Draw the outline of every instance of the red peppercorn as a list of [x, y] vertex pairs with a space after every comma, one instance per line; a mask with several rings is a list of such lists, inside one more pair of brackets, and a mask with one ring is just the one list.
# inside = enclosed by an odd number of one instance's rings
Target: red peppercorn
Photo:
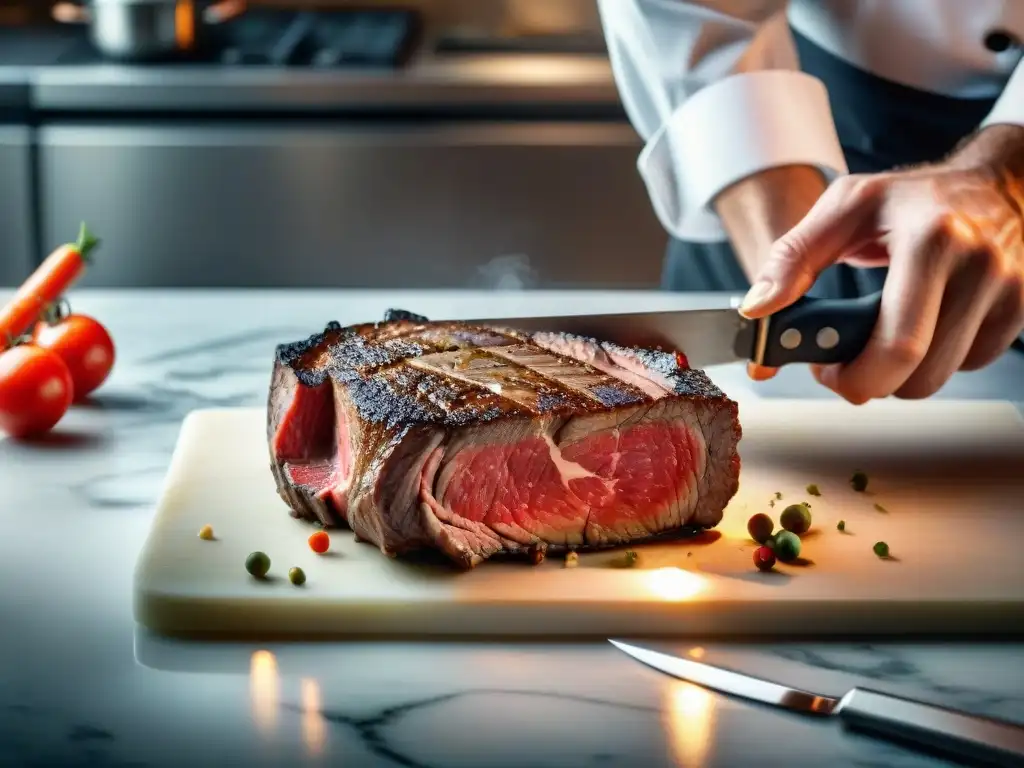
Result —
[[747, 529], [750, 536], [753, 540], [760, 544], [766, 544], [771, 537], [774, 529], [774, 523], [769, 516], [763, 513], [757, 513], [750, 518], [747, 525]]
[[771, 548], [765, 545], [757, 548], [754, 552], [753, 557], [754, 563], [759, 570], [764, 571], [768, 571], [772, 569], [776, 562], [776, 558], [775, 554]]
[[690, 368], [688, 360], [685, 354], [680, 351], [676, 351], [675, 356], [676, 363], [678, 368], [683, 369], [688, 369]]
[[309, 537], [308, 544], [313, 551], [318, 554], [323, 554], [327, 552], [330, 545], [330, 541], [328, 533], [323, 530], [318, 530]]

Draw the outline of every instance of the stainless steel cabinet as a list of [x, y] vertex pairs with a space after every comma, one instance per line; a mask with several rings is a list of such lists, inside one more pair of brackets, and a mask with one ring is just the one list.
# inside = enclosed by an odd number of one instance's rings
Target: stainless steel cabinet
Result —
[[656, 286], [665, 242], [634, 166], [640, 141], [625, 123], [393, 123], [380, 125], [307, 123], [48, 125], [39, 130], [44, 246], [51, 247], [70, 238], [83, 218], [105, 239], [102, 253], [82, 284], [95, 286], [414, 287], [526, 286]]
[[30, 272], [34, 262], [32, 251], [31, 132], [27, 126], [0, 125], [0, 286], [11, 286], [19, 284]]

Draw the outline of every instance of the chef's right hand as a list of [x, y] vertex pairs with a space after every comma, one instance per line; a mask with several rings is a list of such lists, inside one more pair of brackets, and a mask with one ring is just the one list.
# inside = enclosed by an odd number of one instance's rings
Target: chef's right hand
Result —
[[[1024, 179], [989, 166], [966, 167], [949, 162], [914, 170], [844, 177], [831, 184], [803, 220], [777, 241], [755, 279], [741, 311], [751, 318], [763, 317], [784, 308], [806, 293], [823, 270], [839, 260], [857, 266], [889, 266], [879, 319], [869, 344], [852, 364], [814, 368], [816, 380], [856, 405], [882, 397], [923, 398], [937, 392], [956, 371], [979, 369], [998, 358], [1024, 330]], [[770, 368], [751, 371], [754, 378], [767, 378], [775, 373]]]

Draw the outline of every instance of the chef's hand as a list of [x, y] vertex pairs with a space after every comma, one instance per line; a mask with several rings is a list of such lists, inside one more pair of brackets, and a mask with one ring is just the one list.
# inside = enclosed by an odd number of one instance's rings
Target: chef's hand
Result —
[[[1000, 356], [1024, 330], [1024, 177], [1004, 165], [975, 162], [956, 156], [945, 163], [907, 171], [842, 177], [830, 185], [802, 221], [776, 242], [755, 279], [741, 311], [750, 318], [762, 317], [784, 308], [806, 293], [822, 270], [839, 261], [858, 266], [889, 266], [879, 318], [868, 347], [850, 364], [812, 368], [817, 381], [856, 405], [891, 395], [903, 398], [923, 398], [937, 392], [956, 371], [980, 369]], [[753, 378], [770, 378], [776, 370], [752, 367]]]

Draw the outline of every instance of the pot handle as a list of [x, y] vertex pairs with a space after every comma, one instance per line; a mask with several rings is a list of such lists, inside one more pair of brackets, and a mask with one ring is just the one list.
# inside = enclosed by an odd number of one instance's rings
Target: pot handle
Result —
[[223, 23], [239, 16], [245, 12], [246, 8], [246, 4], [245, 0], [220, 0], [220, 2], [214, 2], [203, 9], [202, 16], [204, 23], [212, 25]]
[[51, 10], [51, 16], [54, 21], [64, 24], [84, 24], [89, 23], [91, 16], [87, 6], [69, 2], [62, 1], [54, 4]]
[[[203, 22], [212, 25], [219, 24], [230, 20], [244, 13], [247, 7], [245, 0], [221, 0], [204, 8], [202, 14]], [[52, 18], [59, 23], [68, 24], [88, 24], [91, 19], [90, 11], [85, 5], [62, 0], [55, 3], [51, 11]]]

